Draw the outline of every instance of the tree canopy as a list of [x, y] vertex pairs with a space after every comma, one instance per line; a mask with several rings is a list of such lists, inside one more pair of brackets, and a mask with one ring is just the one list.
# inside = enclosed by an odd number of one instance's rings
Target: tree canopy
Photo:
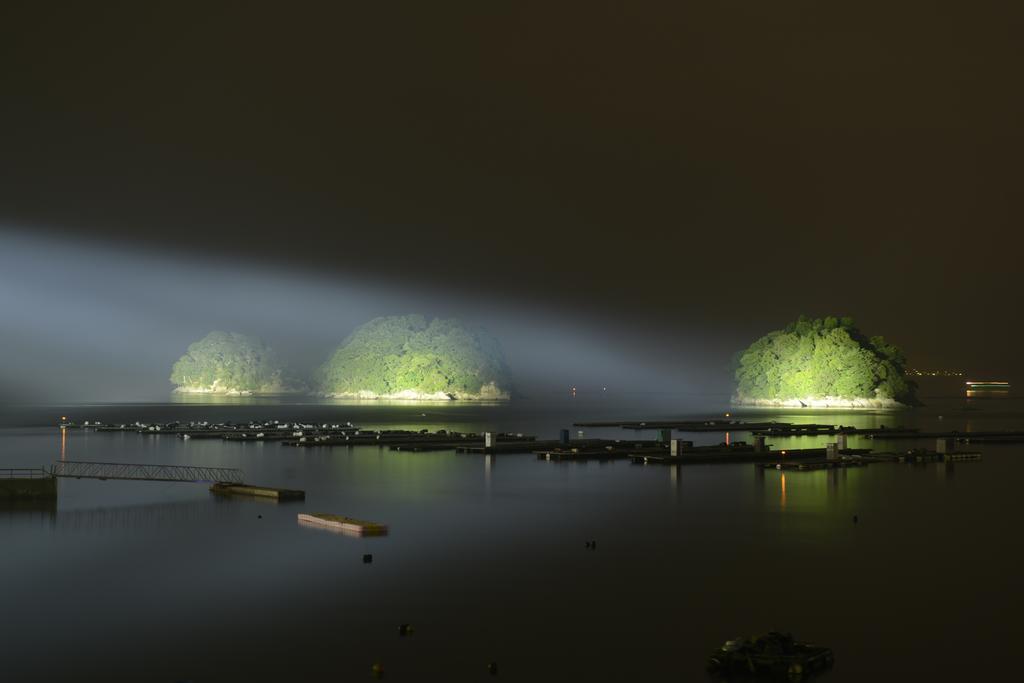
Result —
[[831, 317], [812, 319], [802, 316], [784, 329], [771, 332], [760, 338], [740, 354], [736, 375], [738, 400], [779, 400], [834, 397], [853, 399], [886, 399], [908, 404], [916, 404], [915, 385], [905, 377], [905, 358], [901, 350], [878, 336], [868, 338], [857, 329], [852, 319]]
[[364, 395], [391, 396], [404, 392], [428, 395], [441, 394], [459, 398], [507, 397], [509, 385], [505, 360], [498, 342], [482, 329], [469, 327], [454, 319], [436, 319], [428, 323], [421, 314], [378, 318], [359, 327], [336, 349], [328, 360], [316, 373], [316, 381], [322, 393], [333, 395]]
[[272, 393], [286, 391], [282, 368], [273, 350], [262, 341], [242, 334], [214, 331], [188, 347], [187, 351], [173, 366], [170, 381], [183, 391], [241, 392]]

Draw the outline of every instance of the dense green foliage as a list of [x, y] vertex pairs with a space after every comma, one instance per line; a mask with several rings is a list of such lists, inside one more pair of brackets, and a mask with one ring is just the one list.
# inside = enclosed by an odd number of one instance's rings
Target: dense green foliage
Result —
[[436, 319], [428, 324], [421, 314], [378, 318], [361, 326], [350, 335], [319, 370], [316, 379], [321, 391], [327, 394], [345, 394], [372, 393], [383, 396], [408, 391], [426, 394], [442, 393], [454, 396], [478, 395], [482, 391], [508, 391], [507, 369], [501, 349], [496, 340], [481, 329], [468, 328], [455, 319]]
[[771, 332], [756, 341], [740, 355], [736, 376], [738, 399], [792, 399], [832, 397], [878, 399], [891, 399], [910, 404], [915, 403], [913, 384], [906, 379], [904, 372], [905, 359], [901, 351], [878, 336], [867, 338], [856, 328], [852, 319], [829, 317], [822, 319], [811, 319], [801, 316], [799, 320], [782, 330]]
[[186, 353], [173, 366], [170, 380], [184, 390], [209, 390], [255, 392], [270, 393], [285, 390], [281, 367], [273, 350], [260, 340], [240, 334], [215, 331], [189, 346]]

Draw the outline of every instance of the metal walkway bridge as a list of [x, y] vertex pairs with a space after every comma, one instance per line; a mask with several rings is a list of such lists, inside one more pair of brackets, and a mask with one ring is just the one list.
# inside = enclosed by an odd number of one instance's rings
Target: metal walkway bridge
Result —
[[170, 465], [92, 462], [78, 461], [57, 461], [51, 469], [52, 475], [57, 477], [125, 480], [206, 483], [243, 483], [243, 473], [241, 469], [184, 465]]

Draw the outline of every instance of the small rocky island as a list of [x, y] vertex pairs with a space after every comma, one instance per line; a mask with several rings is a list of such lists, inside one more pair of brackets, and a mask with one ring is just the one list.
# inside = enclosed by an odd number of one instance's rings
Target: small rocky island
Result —
[[429, 322], [421, 315], [379, 317], [356, 329], [315, 373], [314, 383], [320, 395], [333, 398], [437, 400], [504, 400], [510, 397], [507, 366], [499, 342], [482, 329], [468, 326], [455, 319], [435, 319]]
[[865, 337], [849, 317], [813, 319], [802, 317], [782, 330], [770, 332], [756, 341], [740, 354], [736, 374], [737, 388], [732, 400], [734, 405], [773, 407], [899, 408], [919, 404], [915, 395], [916, 386], [905, 375], [905, 359], [902, 351], [879, 336]]
[[242, 396], [253, 395], [295, 393], [303, 389], [287, 379], [283, 367], [274, 351], [261, 340], [238, 333], [214, 331], [202, 339], [190, 345], [185, 354], [173, 366], [170, 381], [176, 385], [175, 393], [201, 393]]

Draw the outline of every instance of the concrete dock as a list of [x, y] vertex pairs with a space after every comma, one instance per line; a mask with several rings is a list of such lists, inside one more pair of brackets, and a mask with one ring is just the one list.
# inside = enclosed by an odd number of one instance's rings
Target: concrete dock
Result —
[[57, 498], [57, 479], [44, 468], [2, 468], [0, 472], [0, 500], [8, 501], [19, 500], [48, 500]]
[[[732, 464], [755, 463], [771, 463], [821, 459], [826, 456], [826, 448], [788, 449], [780, 451], [759, 451], [751, 447], [741, 448], [734, 447], [722, 449], [693, 449], [674, 456], [665, 451], [658, 455], [638, 453], [631, 455], [630, 459], [636, 464], [657, 464], [678, 466], [700, 464]], [[857, 451], [849, 450], [844, 453], [865, 453], [869, 451], [859, 449]]]

